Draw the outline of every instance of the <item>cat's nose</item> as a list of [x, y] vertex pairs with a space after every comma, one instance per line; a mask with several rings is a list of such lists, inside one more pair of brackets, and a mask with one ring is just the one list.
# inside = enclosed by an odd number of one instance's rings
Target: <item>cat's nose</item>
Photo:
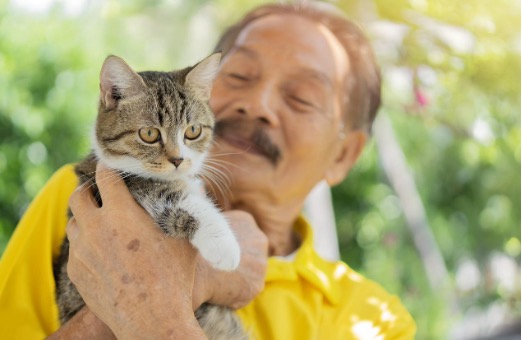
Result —
[[184, 159], [182, 158], [176, 158], [172, 157], [174, 158], [169, 158], [169, 162], [170, 162], [175, 165], [176, 168], [178, 168], [181, 163], [182, 163]]

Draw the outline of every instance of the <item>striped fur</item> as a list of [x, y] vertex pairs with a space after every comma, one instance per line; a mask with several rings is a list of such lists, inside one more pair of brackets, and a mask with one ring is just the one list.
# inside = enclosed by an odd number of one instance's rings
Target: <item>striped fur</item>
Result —
[[[239, 246], [224, 217], [200, 189], [198, 177], [212, 138], [214, 119], [207, 103], [210, 93], [212, 77], [217, 71], [220, 56], [212, 55], [195, 66], [172, 72], [145, 72], [135, 73], [122, 59], [112, 56], [105, 61], [100, 77], [100, 100], [93, 142], [93, 152], [74, 168], [82, 184], [93, 186], [96, 193], [95, 174], [96, 165], [99, 160], [120, 173], [131, 193], [137, 201], [153, 218], [165, 234], [175, 237], [187, 238], [214, 267], [224, 270], [234, 270], [239, 262]], [[245, 339], [244, 333], [235, 314], [228, 308], [205, 304], [196, 313], [202, 327], [210, 339]], [[65, 238], [60, 256], [55, 263], [55, 276], [57, 284], [57, 300], [60, 312], [60, 319], [63, 324], [85, 305], [66, 273], [69, 244]], [[140, 129], [159, 131], [158, 139], [148, 142], [141, 137]], [[189, 128], [202, 133], [196, 138], [188, 138], [186, 132]], [[99, 204], [102, 199], [96, 194]]]

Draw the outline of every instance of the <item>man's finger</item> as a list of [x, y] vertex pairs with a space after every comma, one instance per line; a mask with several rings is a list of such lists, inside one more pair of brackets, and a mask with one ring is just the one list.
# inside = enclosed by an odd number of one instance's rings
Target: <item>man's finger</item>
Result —
[[117, 201], [134, 200], [123, 180], [119, 174], [115, 171], [108, 168], [100, 162], [98, 161], [96, 171], [96, 182], [101, 196], [104, 203], [113, 201]]
[[69, 206], [74, 216], [79, 216], [85, 214], [91, 214], [93, 210], [99, 208], [99, 207], [94, 197], [91, 189], [87, 184], [83, 184], [76, 188], [69, 199]]
[[66, 227], [66, 231], [67, 237], [70, 243], [74, 242], [78, 236], [79, 232], [79, 230], [78, 225], [75, 218], [73, 216], [68, 222], [67, 226]]

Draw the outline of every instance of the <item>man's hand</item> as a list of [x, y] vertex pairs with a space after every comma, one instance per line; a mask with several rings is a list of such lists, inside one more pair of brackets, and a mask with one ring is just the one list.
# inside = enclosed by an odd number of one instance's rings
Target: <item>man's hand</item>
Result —
[[57, 340], [61, 339], [68, 340], [81, 340], [86, 339], [109, 340], [116, 340], [116, 338], [108, 326], [106, 325], [91, 312], [87, 306], [85, 306], [79, 311], [56, 332], [45, 339], [50, 340]]
[[67, 226], [70, 248], [68, 271], [71, 279], [87, 304], [84, 313], [93, 313], [111, 329], [118, 338], [156, 334], [160, 337], [182, 337], [188, 333], [193, 338], [202, 334], [192, 312], [205, 302], [239, 308], [250, 302], [264, 288], [268, 244], [266, 236], [260, 231], [251, 215], [241, 211], [230, 211], [225, 214], [240, 244], [242, 252], [240, 265], [236, 271], [228, 272], [213, 269], [186, 240], [166, 237], [146, 212], [137, 204], [118, 174], [99, 165], [97, 171], [97, 181], [104, 207], [98, 206], [90, 190], [84, 187], [78, 188], [69, 201], [74, 216]]
[[67, 233], [70, 243], [68, 273], [90, 310], [112, 330], [117, 338], [192, 338], [205, 337], [192, 312], [192, 292], [196, 265], [197, 251], [185, 240], [166, 237], [150, 217], [136, 202], [117, 173], [108, 170], [98, 165], [96, 179], [103, 202], [102, 208], [98, 206], [89, 189], [82, 187], [78, 188], [70, 199], [70, 206], [75, 218], [68, 224]]

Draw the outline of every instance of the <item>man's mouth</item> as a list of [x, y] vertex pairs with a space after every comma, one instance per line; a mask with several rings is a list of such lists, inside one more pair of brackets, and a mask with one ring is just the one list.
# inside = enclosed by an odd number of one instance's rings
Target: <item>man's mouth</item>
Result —
[[219, 138], [229, 144], [245, 152], [247, 152], [259, 155], [265, 157], [265, 153], [264, 155], [260, 150], [258, 150], [256, 146], [247, 139], [243, 138], [239, 136], [233, 136], [226, 134], [222, 134], [224, 135], [218, 135]]
[[258, 155], [267, 158], [275, 167], [281, 158], [281, 153], [278, 147], [272, 142], [270, 138], [262, 129], [258, 128], [252, 129], [250, 125], [240, 120], [235, 120], [228, 119], [217, 121], [214, 129], [216, 136], [217, 136], [228, 144], [241, 150], [249, 153]]

